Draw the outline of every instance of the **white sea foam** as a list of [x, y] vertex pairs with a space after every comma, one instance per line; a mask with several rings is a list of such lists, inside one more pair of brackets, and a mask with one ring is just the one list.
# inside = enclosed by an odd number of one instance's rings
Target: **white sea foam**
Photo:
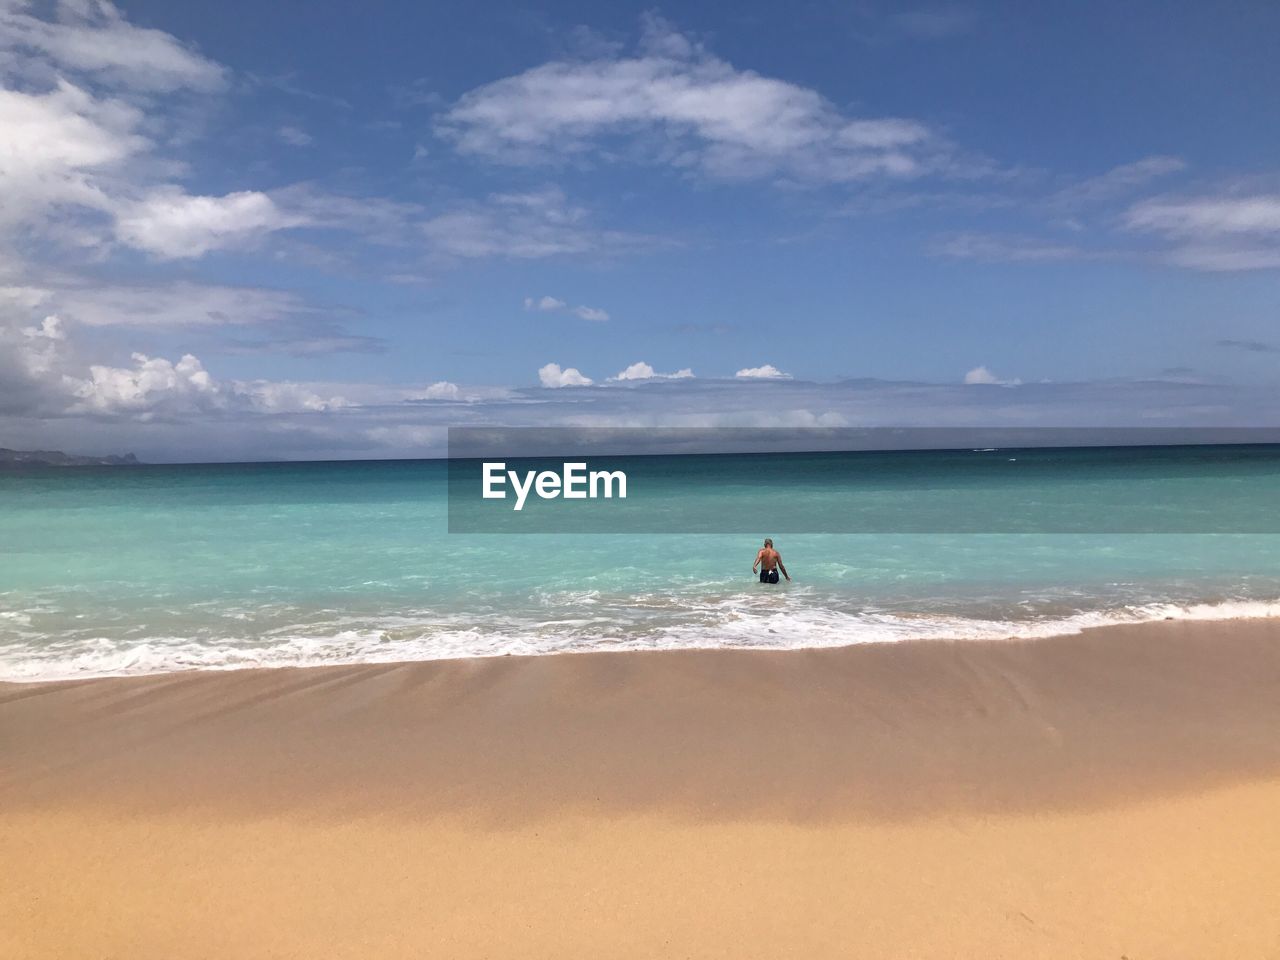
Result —
[[[802, 592], [792, 596], [780, 592], [697, 601], [654, 594], [632, 597], [631, 609], [638, 614], [625, 623], [591, 610], [598, 598], [583, 596], [563, 607], [559, 619], [530, 621], [496, 616], [484, 620], [404, 615], [367, 620], [339, 617], [308, 633], [302, 625], [265, 631], [256, 638], [192, 639], [174, 636], [133, 639], [23, 639], [0, 646], [0, 680], [23, 682], [209, 670], [385, 663], [515, 655], [544, 655], [598, 651], [743, 648], [779, 650], [927, 640], [1030, 640], [1078, 633], [1088, 628], [1166, 620], [1223, 620], [1280, 617], [1280, 600], [1188, 604], [1149, 603], [1063, 616], [1010, 620], [882, 611], [844, 612], [808, 602]], [[678, 620], [653, 615], [673, 611], [683, 614]]]

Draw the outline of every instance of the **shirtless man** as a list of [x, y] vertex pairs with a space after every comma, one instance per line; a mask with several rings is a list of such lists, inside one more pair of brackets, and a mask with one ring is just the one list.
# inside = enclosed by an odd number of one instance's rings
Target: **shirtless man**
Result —
[[775, 584], [779, 582], [778, 572], [780, 571], [789, 583], [791, 579], [784, 566], [780, 554], [773, 547], [773, 540], [765, 539], [763, 548], [759, 551], [753, 565], [753, 575], [759, 567], [759, 582]]

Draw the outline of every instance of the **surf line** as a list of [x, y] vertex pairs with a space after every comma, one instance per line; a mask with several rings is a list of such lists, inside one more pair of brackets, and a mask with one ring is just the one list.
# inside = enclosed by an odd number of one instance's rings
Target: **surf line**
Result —
[[588, 471], [586, 462], [563, 462], [561, 472], [550, 470], [518, 472], [506, 469], [506, 462], [485, 462], [483, 466], [482, 497], [486, 499], [506, 499], [508, 482], [516, 495], [513, 510], [521, 512], [531, 491], [542, 499], [554, 499], [560, 497], [567, 499], [626, 498], [627, 478], [624, 471]]

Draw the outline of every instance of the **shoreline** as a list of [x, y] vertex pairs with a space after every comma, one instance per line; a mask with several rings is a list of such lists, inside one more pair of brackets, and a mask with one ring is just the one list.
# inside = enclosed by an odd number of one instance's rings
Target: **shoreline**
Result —
[[[1140, 628], [1162, 623], [1226, 624], [1280, 620], [1280, 600], [1227, 600], [1214, 603], [1202, 602], [1179, 605], [1157, 602], [1150, 617], [1105, 620], [1109, 614], [1086, 613], [1046, 622], [1027, 621], [1023, 626], [1029, 630], [1004, 636], [919, 636], [791, 646], [757, 647], [730, 644], [659, 647], [620, 646], [585, 649], [560, 649], [537, 652], [505, 652], [440, 657], [338, 660], [325, 662], [220, 664], [202, 664], [137, 672], [95, 672], [14, 679], [0, 676], [0, 691], [13, 686], [70, 683], [93, 680], [119, 680], [197, 674], [221, 674], [274, 670], [299, 670], [399, 666], [422, 664], [588, 655], [627, 655], [732, 652], [763, 653], [795, 653], [820, 650], [839, 650], [868, 646], [939, 644], [1036, 643], [1084, 635], [1092, 632]], [[894, 614], [901, 619], [910, 620], [910, 614]], [[1177, 610], [1181, 615], [1169, 615], [1169, 609]], [[1096, 617], [1104, 618], [1104, 622], [1093, 622]], [[992, 621], [974, 621], [985, 625]]]
[[[664, 807], [794, 816], [928, 812], [932, 808], [1004, 810], [1093, 803], [1280, 774], [1280, 714], [1280, 618], [1234, 621], [1172, 621], [1088, 629], [1077, 634], [1027, 641], [917, 641], [789, 650], [666, 650], [496, 657], [328, 666], [215, 670], [0, 685], [1, 747], [18, 775], [0, 779], [0, 801], [21, 802], [23, 775], [39, 768], [47, 801], [83, 793], [108, 802], [115, 781], [127, 780], [121, 806], [139, 803], [135, 784], [148, 783], [146, 804], [290, 807], [289, 797], [340, 798], [342, 807], [381, 810], [388, 796], [416, 790], [412, 811], [438, 813], [454, 807], [565, 808], [594, 793], [589, 809]], [[127, 769], [103, 784], [94, 773], [115, 763]], [[455, 771], [453, 778], [430, 777], [431, 764]]]
[[1155, 622], [1033, 642], [919, 642], [794, 651], [717, 650], [495, 658], [386, 665], [221, 671], [0, 686], [0, 857], [9, 869], [0, 890], [0, 954], [17, 958], [184, 960], [214, 956], [464, 958], [857, 956], [1073, 960], [1083, 957], [1272, 960], [1280, 934], [1280, 619], [1227, 622]]

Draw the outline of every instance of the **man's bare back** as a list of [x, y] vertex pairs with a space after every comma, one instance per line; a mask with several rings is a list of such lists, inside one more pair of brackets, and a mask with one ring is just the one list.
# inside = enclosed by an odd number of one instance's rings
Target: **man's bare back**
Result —
[[791, 579], [782, 562], [781, 554], [773, 546], [772, 539], [766, 539], [753, 564], [753, 574], [759, 569], [761, 583], [777, 583], [779, 570], [789, 583]]

